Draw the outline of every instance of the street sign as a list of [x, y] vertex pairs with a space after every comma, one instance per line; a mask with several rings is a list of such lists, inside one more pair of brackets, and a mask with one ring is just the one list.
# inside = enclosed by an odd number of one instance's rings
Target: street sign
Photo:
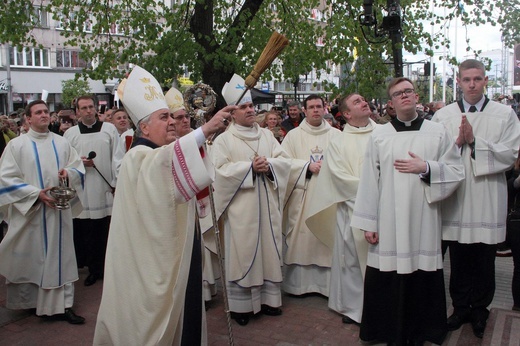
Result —
[[0, 91], [8, 91], [9, 89], [7, 83], [3, 81], [0, 81]]

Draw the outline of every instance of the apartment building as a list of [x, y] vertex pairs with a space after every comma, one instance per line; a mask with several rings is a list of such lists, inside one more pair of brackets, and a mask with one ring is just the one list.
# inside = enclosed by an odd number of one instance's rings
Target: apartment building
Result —
[[[63, 21], [59, 18], [55, 19], [41, 7], [36, 7], [32, 15], [35, 26], [31, 33], [42, 47], [14, 47], [5, 43], [0, 43], [0, 114], [4, 114], [11, 110], [15, 110], [24, 107], [33, 100], [40, 99], [44, 92], [48, 92], [47, 101], [51, 110], [56, 110], [67, 105], [61, 103], [62, 81], [71, 79], [90, 63], [81, 59], [79, 49], [65, 45], [66, 39], [62, 36], [63, 30]], [[325, 82], [339, 85], [339, 80], [341, 76], [341, 66], [329, 64], [329, 72], [324, 70], [319, 71], [313, 70], [304, 75], [300, 75], [295, 86], [294, 76], [286, 76], [286, 81], [261, 81], [263, 91], [279, 92], [278, 100], [294, 98], [302, 99], [307, 95], [313, 93], [320, 93], [325, 94]], [[91, 90], [97, 97], [100, 104], [113, 105], [115, 87], [117, 87], [118, 80], [110, 80], [105, 83], [98, 80], [88, 80]], [[330, 7], [325, 0], [321, 0], [317, 8], [309, 9], [307, 20], [311, 21], [317, 25], [324, 26], [329, 15]], [[111, 35], [123, 35], [122, 30], [114, 23], [109, 29]], [[321, 38], [316, 41], [316, 49], [327, 49], [325, 40]], [[91, 30], [92, 23], [85, 22], [83, 29], [87, 33]], [[69, 20], [74, 20], [74, 13], [69, 13], [62, 18]], [[183, 0], [170, 0], [171, 4], [182, 3]], [[189, 78], [189, 70], [184, 77]], [[276, 12], [276, 7], [270, 9]]]
[[[51, 110], [55, 110], [61, 107], [62, 80], [75, 79], [75, 74], [81, 71], [88, 63], [80, 58], [78, 49], [65, 46], [65, 38], [61, 36], [63, 22], [56, 20], [41, 7], [36, 7], [33, 14], [35, 26], [31, 33], [42, 47], [14, 47], [5, 43], [0, 44], [0, 114], [4, 114], [11, 110], [9, 106], [10, 92], [12, 100], [12, 109], [16, 110], [25, 107], [29, 102], [41, 98], [43, 92], [48, 92], [47, 101]], [[112, 106], [114, 87], [118, 81], [112, 80], [107, 82], [88, 80], [91, 90], [98, 98], [101, 104]], [[111, 29], [111, 34], [117, 34], [118, 27], [114, 25]], [[89, 31], [87, 22], [84, 30]], [[74, 15], [69, 14], [68, 18]]]

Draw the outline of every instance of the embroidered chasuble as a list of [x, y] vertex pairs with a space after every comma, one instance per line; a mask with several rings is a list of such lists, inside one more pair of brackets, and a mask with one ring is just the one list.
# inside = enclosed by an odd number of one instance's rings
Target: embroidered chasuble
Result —
[[[304, 120], [299, 127], [289, 132], [282, 142], [282, 146], [293, 160], [291, 178], [287, 193], [287, 200], [284, 210], [284, 233], [287, 247], [284, 257], [285, 268], [284, 283], [284, 291], [293, 294], [301, 294], [315, 292], [328, 296], [328, 286], [332, 256], [332, 251], [313, 234], [309, 230], [305, 222], [308, 215], [308, 210], [310, 201], [308, 197], [316, 189], [320, 189], [316, 185], [317, 175], [308, 173], [308, 168], [310, 163], [324, 160], [324, 153], [332, 137], [342, 134], [339, 130], [333, 128], [324, 120], [320, 126], [311, 126]], [[335, 224], [334, 218], [326, 221]]]
[[[460, 149], [466, 172], [466, 179], [456, 193], [443, 202], [443, 239], [456, 241], [467, 244], [474, 243], [496, 244], [505, 240], [507, 207], [507, 185], [504, 172], [510, 169], [518, 156], [518, 149], [520, 145], [520, 124], [516, 115], [510, 107], [490, 100], [480, 111], [464, 113], [473, 129], [475, 139], [473, 158], [471, 148], [467, 143]], [[463, 114], [458, 103], [453, 103], [436, 112], [432, 121], [442, 123], [456, 139]]]
[[[211, 183], [213, 175], [212, 165], [207, 158], [201, 158], [195, 137], [193, 132], [166, 146], [153, 149], [146, 145], [137, 145], [128, 151], [123, 160], [117, 185], [106, 257], [106, 265], [102, 300], [97, 320], [94, 344], [139, 345], [169, 345], [181, 343], [184, 326], [186, 293], [193, 258], [192, 252], [196, 247], [196, 240], [200, 241], [200, 234], [195, 234], [196, 203], [193, 197]], [[205, 318], [203, 316], [200, 327], [202, 344], [206, 342]], [[198, 285], [202, 286], [201, 278]]]
[[289, 156], [293, 158], [293, 172], [287, 193], [288, 197], [284, 212], [285, 216], [284, 230], [288, 247], [284, 260], [286, 264], [316, 265], [324, 267], [330, 267], [331, 255], [330, 249], [310, 232], [304, 222], [308, 214], [309, 202], [306, 197], [312, 194], [316, 186], [317, 175], [313, 174], [310, 179], [306, 179], [307, 170], [310, 163], [325, 159], [324, 153], [332, 137], [342, 134], [339, 130], [331, 127], [327, 122], [323, 121], [321, 125], [317, 127], [311, 126], [304, 120], [299, 127], [288, 133], [283, 142], [282, 146]]

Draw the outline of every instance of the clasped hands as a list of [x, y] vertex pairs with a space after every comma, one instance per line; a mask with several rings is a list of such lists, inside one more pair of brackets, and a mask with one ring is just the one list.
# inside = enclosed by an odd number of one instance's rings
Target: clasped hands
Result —
[[475, 138], [473, 132], [472, 127], [467, 118], [466, 115], [462, 115], [461, 126], [460, 124], [459, 130], [459, 134], [456, 140], [456, 144], [459, 148], [463, 145], [467, 143], [468, 144], [472, 144], [475, 140]]
[[268, 173], [270, 169], [269, 167], [269, 163], [266, 157], [264, 156], [258, 156], [258, 155], [254, 157], [253, 162], [253, 171], [256, 173]]

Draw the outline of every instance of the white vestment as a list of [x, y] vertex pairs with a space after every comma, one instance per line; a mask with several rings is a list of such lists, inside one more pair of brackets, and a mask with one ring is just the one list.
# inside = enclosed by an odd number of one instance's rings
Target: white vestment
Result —
[[[107, 248], [103, 293], [97, 321], [94, 339], [94, 345], [178, 345], [182, 339], [183, 318], [186, 290], [192, 255], [193, 243], [195, 235], [195, 219], [196, 209], [194, 196], [211, 183], [213, 176], [212, 166], [209, 160], [201, 158], [194, 134], [189, 134], [169, 145], [154, 149], [143, 145], [137, 145], [125, 154], [118, 180]], [[206, 338], [205, 317], [202, 321], [203, 344]]]
[[[225, 241], [225, 266], [230, 310], [234, 312], [259, 312], [263, 303], [275, 308], [281, 305], [280, 283], [282, 282], [282, 235], [281, 228], [284, 200], [290, 169], [290, 160], [270, 131], [259, 127], [255, 122], [254, 127], [248, 128], [232, 124], [227, 131], [216, 139], [211, 154], [216, 169], [215, 196], [217, 215], [224, 217]], [[251, 161], [256, 154], [267, 158], [272, 176], [265, 174], [254, 174]]]
[[41, 134], [31, 130], [26, 134], [9, 141], [0, 161], [0, 207], [9, 206], [8, 231], [0, 246], [0, 272], [8, 281], [7, 307], [15, 309], [37, 308], [37, 315], [51, 315], [61, 313], [73, 304], [65, 291], [71, 289], [70, 284], [78, 279], [78, 275], [73, 240], [73, 230], [72, 223], [73, 211], [79, 213], [82, 207], [77, 198], [71, 201], [72, 208], [62, 210], [49, 208], [38, 200], [41, 189], [59, 186], [58, 171], [64, 167], [67, 171], [70, 185], [78, 191], [82, 189], [84, 168], [79, 156], [66, 139], [51, 132]]
[[97, 172], [94, 167], [85, 167], [86, 171], [85, 178], [85, 188], [82, 193], [81, 197], [85, 204], [83, 212], [76, 218], [85, 219], [99, 219], [111, 215], [113, 200], [113, 195], [110, 187], [104, 180], [101, 175], [108, 181], [112, 187], [115, 187], [119, 168], [124, 152], [120, 143], [121, 139], [115, 126], [111, 123], [103, 122], [100, 132], [84, 133], [80, 133], [79, 125], [74, 126], [65, 132], [64, 136], [76, 150], [80, 156], [88, 157], [90, 152], [96, 152], [94, 162], [100, 173]]
[[[460, 156], [452, 138], [442, 125], [425, 120], [419, 130], [397, 132], [391, 122], [375, 128], [368, 143], [356, 200], [351, 226], [367, 231], [377, 232], [379, 236], [379, 243], [369, 246], [367, 265], [382, 271], [397, 271], [397, 274], [408, 274], [418, 270], [433, 271], [443, 268], [441, 248], [441, 206], [439, 202], [454, 192], [464, 178], [464, 171]], [[429, 164], [430, 184], [424, 182], [418, 174], [400, 173], [394, 167], [395, 159], [411, 159], [409, 152], [413, 152]]]
[[[310, 231], [305, 223], [308, 213], [310, 200], [308, 196], [313, 195], [314, 189], [321, 189], [316, 183], [317, 175], [313, 174], [311, 178], [307, 180], [306, 176], [309, 164], [324, 159], [323, 155], [333, 137], [341, 135], [340, 131], [332, 127], [324, 120], [320, 126], [310, 126], [307, 121], [302, 121], [300, 126], [289, 132], [282, 142], [282, 146], [289, 156], [293, 158], [292, 173], [291, 177], [296, 177], [290, 181], [287, 193], [288, 199], [284, 211], [284, 231], [287, 247], [284, 256], [285, 271], [283, 287], [285, 292], [297, 295], [316, 292], [328, 297], [329, 293], [330, 270], [332, 259], [332, 249], [322, 242]], [[323, 220], [334, 227], [335, 218]], [[318, 193], [315, 198], [321, 198]]]
[[[491, 101], [485, 107], [483, 112], [466, 113], [467, 118], [473, 129], [475, 140], [475, 158], [471, 158], [471, 149], [466, 143], [462, 148], [462, 156], [466, 174], [466, 179], [459, 189], [443, 203], [443, 239], [456, 241], [468, 244], [475, 243], [496, 244], [505, 240], [507, 207], [507, 185], [504, 172], [511, 168], [517, 157], [520, 144], [520, 124], [516, 115], [510, 107]], [[455, 138], [458, 136], [462, 117], [461, 110], [456, 102], [436, 112], [432, 121], [442, 123]]]
[[[367, 143], [376, 124], [371, 119], [368, 126], [359, 128], [345, 124], [343, 134], [330, 141], [316, 184], [319, 188], [310, 197], [309, 213], [306, 223], [312, 233], [333, 251], [328, 305], [331, 309], [349, 317], [359, 323], [361, 319], [363, 300], [363, 280], [366, 267], [368, 244], [361, 230], [350, 227], [350, 220], [352, 215]], [[337, 221], [335, 225], [327, 221], [332, 219]]]

